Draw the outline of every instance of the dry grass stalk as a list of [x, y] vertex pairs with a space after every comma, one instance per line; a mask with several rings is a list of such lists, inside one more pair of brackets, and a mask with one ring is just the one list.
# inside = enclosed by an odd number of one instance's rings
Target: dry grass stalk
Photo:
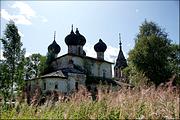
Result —
[[[179, 90], [171, 85], [173, 84], [169, 82], [168, 84], [162, 85], [157, 88], [155, 86], [147, 87], [146, 86], [137, 88], [129, 89], [123, 88], [117, 91], [112, 91], [102, 87], [98, 88], [98, 93], [96, 102], [91, 99], [92, 93], [88, 92], [86, 88], [82, 86], [77, 93], [72, 94], [68, 97], [61, 93], [52, 93], [45, 105], [37, 106], [37, 102], [34, 106], [21, 105], [20, 109], [18, 113], [13, 111], [17, 110], [13, 110], [7, 111], [12, 114], [7, 114], [4, 112], [1, 113], [2, 118], [42, 118], [50, 118], [73, 119], [113, 119], [132, 119], [136, 118], [141, 119], [178, 119], [180, 111], [179, 108], [180, 104], [179, 97]], [[36, 97], [34, 97], [34, 101], [38, 101], [37, 99], [39, 95], [37, 90]], [[31, 112], [31, 114], [27, 114], [26, 112]], [[55, 100], [56, 97], [59, 100]], [[54, 102], [49, 102], [54, 100]]]

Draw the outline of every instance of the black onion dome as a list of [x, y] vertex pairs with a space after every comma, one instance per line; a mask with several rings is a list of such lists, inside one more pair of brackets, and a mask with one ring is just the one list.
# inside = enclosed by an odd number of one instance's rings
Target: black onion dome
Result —
[[78, 28], [76, 28], [76, 32], [78, 43], [78, 45], [80, 45], [84, 46], [86, 42], [86, 40], [84, 36], [80, 34]]
[[65, 37], [65, 43], [68, 45], [78, 45], [77, 35], [73, 32], [73, 29], [70, 34]]
[[105, 52], [105, 51], [107, 48], [106, 44], [105, 44], [100, 38], [98, 43], [94, 45], [94, 48], [96, 52]]
[[55, 40], [54, 39], [53, 43], [48, 46], [48, 51], [50, 52], [51, 51], [55, 53], [56, 54], [58, 54], [59, 53], [61, 49], [59, 45], [57, 44]]

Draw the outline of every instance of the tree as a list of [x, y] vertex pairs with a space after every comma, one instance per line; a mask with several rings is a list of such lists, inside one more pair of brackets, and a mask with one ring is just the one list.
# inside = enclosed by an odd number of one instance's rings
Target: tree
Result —
[[144, 85], [150, 85], [153, 84], [149, 81], [148, 81], [147, 77], [143, 74], [143, 72], [136, 70], [138, 69], [134, 66], [135, 65], [131, 63], [133, 62], [128, 62], [128, 67], [124, 68], [123, 71], [124, 75], [128, 78], [128, 82], [132, 85], [136, 87], [142, 87]]
[[173, 76], [174, 74], [175, 80], [172, 82], [175, 84], [180, 86], [180, 68], [179, 70], [180, 66], [180, 50], [179, 45], [175, 44], [171, 44], [171, 48], [170, 46], [171, 50], [170, 49], [171, 53], [170, 51], [170, 57], [168, 58], [169, 62], [169, 67], [172, 72]]
[[39, 75], [43, 75], [45, 72], [45, 71], [47, 68], [48, 67], [46, 63], [47, 57], [45, 56], [41, 56], [40, 58], [40, 62], [39, 69], [40, 71]]
[[26, 78], [25, 76], [26, 79], [30, 79], [38, 77], [40, 77], [40, 76], [44, 71], [45, 67], [46, 69], [46, 63], [45, 65], [46, 60], [46, 56], [42, 56], [42, 55], [38, 53], [39, 54], [33, 54], [28, 57], [26, 57], [26, 63], [25, 67], [26, 75], [25, 73]]
[[41, 74], [46, 74], [52, 72], [53, 68], [52, 69], [51, 63], [55, 58], [55, 53], [51, 52], [53, 51], [48, 51], [47, 55], [46, 56], [47, 60], [46, 58], [44, 72]]
[[[3, 50], [3, 55], [5, 59], [2, 65], [1, 71], [3, 72], [1, 82], [3, 85], [0, 87], [5, 87], [0, 89], [6, 89], [8, 93], [9, 91], [10, 100], [12, 101], [15, 89], [16, 87], [16, 91], [19, 93], [22, 89], [24, 80], [23, 81], [24, 71], [24, 61], [25, 49], [21, 49], [22, 45], [22, 43], [20, 40], [21, 38], [19, 34], [18, 33], [18, 29], [13, 21], [12, 20], [7, 24], [6, 25], [6, 29], [5, 29], [3, 38], [1, 39], [2, 41], [4, 52]], [[5, 88], [7, 87], [8, 89]]]
[[149, 80], [155, 83], [155, 85], [159, 85], [160, 83], [165, 82], [167, 81], [170, 76], [171, 78], [172, 73], [170, 69], [169, 68], [169, 63], [168, 59], [170, 56], [171, 51], [171, 47], [170, 40], [166, 37], [168, 36], [167, 33], [156, 24], [153, 22], [147, 22], [145, 19], [145, 21], [140, 27], [140, 32], [137, 36], [135, 40], [136, 43], [134, 49], [132, 49], [129, 53], [129, 59], [128, 57], [129, 62], [133, 62], [132, 63], [137, 70], [138, 72], [142, 72]]
[[9, 78], [10, 80], [8, 70], [8, 66], [6, 65], [4, 60], [0, 60], [0, 88], [1, 88], [0, 92], [0, 96], [4, 97], [3, 98], [3, 102], [6, 103], [7, 102], [9, 97], [10, 97], [9, 90], [10, 92], [10, 84], [9, 86], [10, 83]]
[[48, 52], [46, 56], [47, 56], [46, 64], [49, 65], [55, 58], [55, 54], [54, 53], [50, 51], [51, 52]]

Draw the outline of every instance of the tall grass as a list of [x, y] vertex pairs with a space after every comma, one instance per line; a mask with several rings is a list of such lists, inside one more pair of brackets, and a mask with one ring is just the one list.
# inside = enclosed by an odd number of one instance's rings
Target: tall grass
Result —
[[179, 90], [171, 86], [169, 87], [160, 87], [156, 88], [153, 86], [149, 87], [143, 87], [139, 88], [127, 89], [123, 88], [118, 91], [110, 91], [108, 92], [102, 88], [98, 88], [98, 98], [96, 101], [92, 101], [90, 94], [84, 89], [79, 90], [77, 93], [72, 95], [69, 101], [64, 102], [60, 101], [53, 103], [49, 103], [52, 101], [47, 101], [44, 105], [40, 106], [27, 105], [26, 103], [22, 103], [11, 109], [5, 111], [1, 110], [0, 115], [2, 119], [24, 119], [28, 118], [39, 119], [58, 119], [56, 118], [63, 119], [132, 119], [136, 118], [141, 119], [179, 119], [180, 111], [179, 107], [180, 105]]

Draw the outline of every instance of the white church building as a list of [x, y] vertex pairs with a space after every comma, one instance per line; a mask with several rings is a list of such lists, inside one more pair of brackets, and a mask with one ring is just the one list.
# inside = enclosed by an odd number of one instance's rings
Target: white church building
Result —
[[[73, 25], [70, 34], [65, 37], [65, 42], [68, 48], [68, 53], [63, 55], [59, 57], [57, 57], [61, 49], [59, 45], [56, 42], [55, 38], [54, 36], [54, 41], [48, 47], [48, 56], [49, 56], [47, 60], [48, 67], [45, 74], [38, 78], [37, 78], [26, 80], [26, 90], [27, 94], [33, 94], [37, 87], [38, 89], [39, 87], [42, 92], [42, 93], [46, 93], [48, 91], [56, 91], [64, 93], [69, 93], [78, 90], [79, 85], [82, 85], [87, 87], [91, 89], [95, 86], [101, 83], [107, 84], [110, 85], [118, 86], [118, 85], [112, 78], [112, 64], [115, 64], [114, 63], [107, 61], [104, 58], [104, 52], [106, 52], [107, 46], [101, 39], [94, 45], [94, 49], [97, 53], [97, 57], [95, 58], [87, 56], [83, 48], [86, 42], [86, 38], [83, 35], [82, 36], [77, 28], [75, 32], [73, 30]], [[115, 76], [114, 76], [116, 80], [121, 78], [122, 76], [122, 69], [127, 66], [127, 63], [122, 51], [121, 42], [120, 40], [120, 49], [118, 57], [116, 61], [114, 69]]]

